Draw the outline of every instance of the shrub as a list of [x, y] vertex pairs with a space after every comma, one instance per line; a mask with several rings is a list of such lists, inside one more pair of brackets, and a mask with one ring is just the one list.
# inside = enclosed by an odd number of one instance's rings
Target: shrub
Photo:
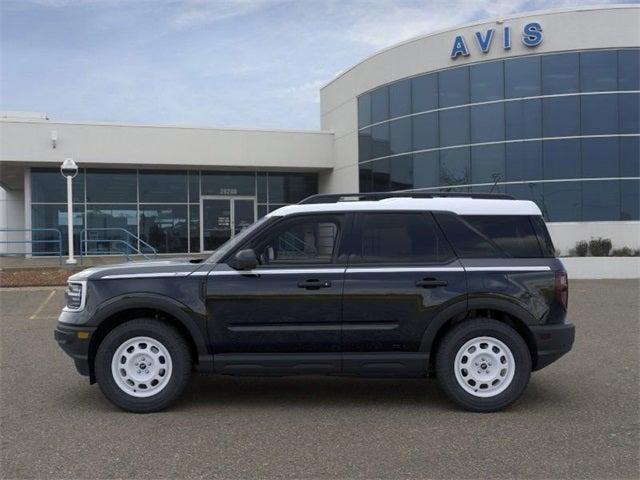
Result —
[[576, 242], [575, 246], [570, 253], [572, 253], [576, 256], [582, 257], [586, 256], [589, 248], [589, 245], [585, 240]]
[[611, 256], [627, 257], [631, 257], [640, 256], [640, 250], [637, 249], [633, 250], [631, 248], [627, 247], [623, 247], [618, 249], [613, 249], [611, 252]]
[[589, 250], [592, 256], [601, 257], [608, 256], [612, 248], [612, 244], [610, 239], [600, 237], [596, 239], [591, 239], [589, 243]]

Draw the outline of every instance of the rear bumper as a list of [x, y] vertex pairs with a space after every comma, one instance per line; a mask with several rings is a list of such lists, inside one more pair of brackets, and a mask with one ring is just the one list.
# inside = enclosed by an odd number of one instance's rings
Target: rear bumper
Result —
[[552, 325], [534, 326], [530, 327], [536, 344], [537, 358], [532, 370], [539, 370], [549, 365], [570, 351], [573, 345], [575, 336], [575, 328], [573, 324], [568, 322], [557, 325]]
[[73, 359], [77, 370], [81, 375], [90, 376], [89, 353], [89, 347], [91, 338], [96, 328], [70, 326], [59, 323], [54, 331], [54, 338], [63, 351]]

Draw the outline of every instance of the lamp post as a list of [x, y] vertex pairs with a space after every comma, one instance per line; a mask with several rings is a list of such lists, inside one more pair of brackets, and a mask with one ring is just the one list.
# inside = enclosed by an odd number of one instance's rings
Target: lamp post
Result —
[[68, 230], [68, 243], [69, 255], [66, 261], [67, 264], [76, 264], [77, 262], [74, 256], [73, 231], [73, 206], [72, 183], [72, 179], [78, 174], [78, 167], [72, 158], [66, 158], [62, 164], [60, 169], [62, 175], [66, 178], [67, 184], [67, 208]]

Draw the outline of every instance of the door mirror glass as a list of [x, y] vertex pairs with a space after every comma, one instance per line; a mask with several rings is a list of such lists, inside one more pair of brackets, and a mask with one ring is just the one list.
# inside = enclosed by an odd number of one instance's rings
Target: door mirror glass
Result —
[[256, 255], [253, 249], [245, 249], [237, 252], [235, 256], [234, 261], [233, 267], [238, 270], [251, 270], [257, 267], [258, 263]]

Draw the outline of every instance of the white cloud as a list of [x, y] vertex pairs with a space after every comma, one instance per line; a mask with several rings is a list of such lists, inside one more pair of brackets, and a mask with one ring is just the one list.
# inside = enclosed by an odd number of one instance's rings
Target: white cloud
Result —
[[282, 3], [283, 0], [215, 0], [211, 1], [203, 0], [180, 0], [178, 6], [181, 11], [174, 16], [171, 20], [172, 26], [179, 29], [185, 29], [204, 24], [209, 24], [236, 17], [250, 14], [273, 6], [278, 3]]

